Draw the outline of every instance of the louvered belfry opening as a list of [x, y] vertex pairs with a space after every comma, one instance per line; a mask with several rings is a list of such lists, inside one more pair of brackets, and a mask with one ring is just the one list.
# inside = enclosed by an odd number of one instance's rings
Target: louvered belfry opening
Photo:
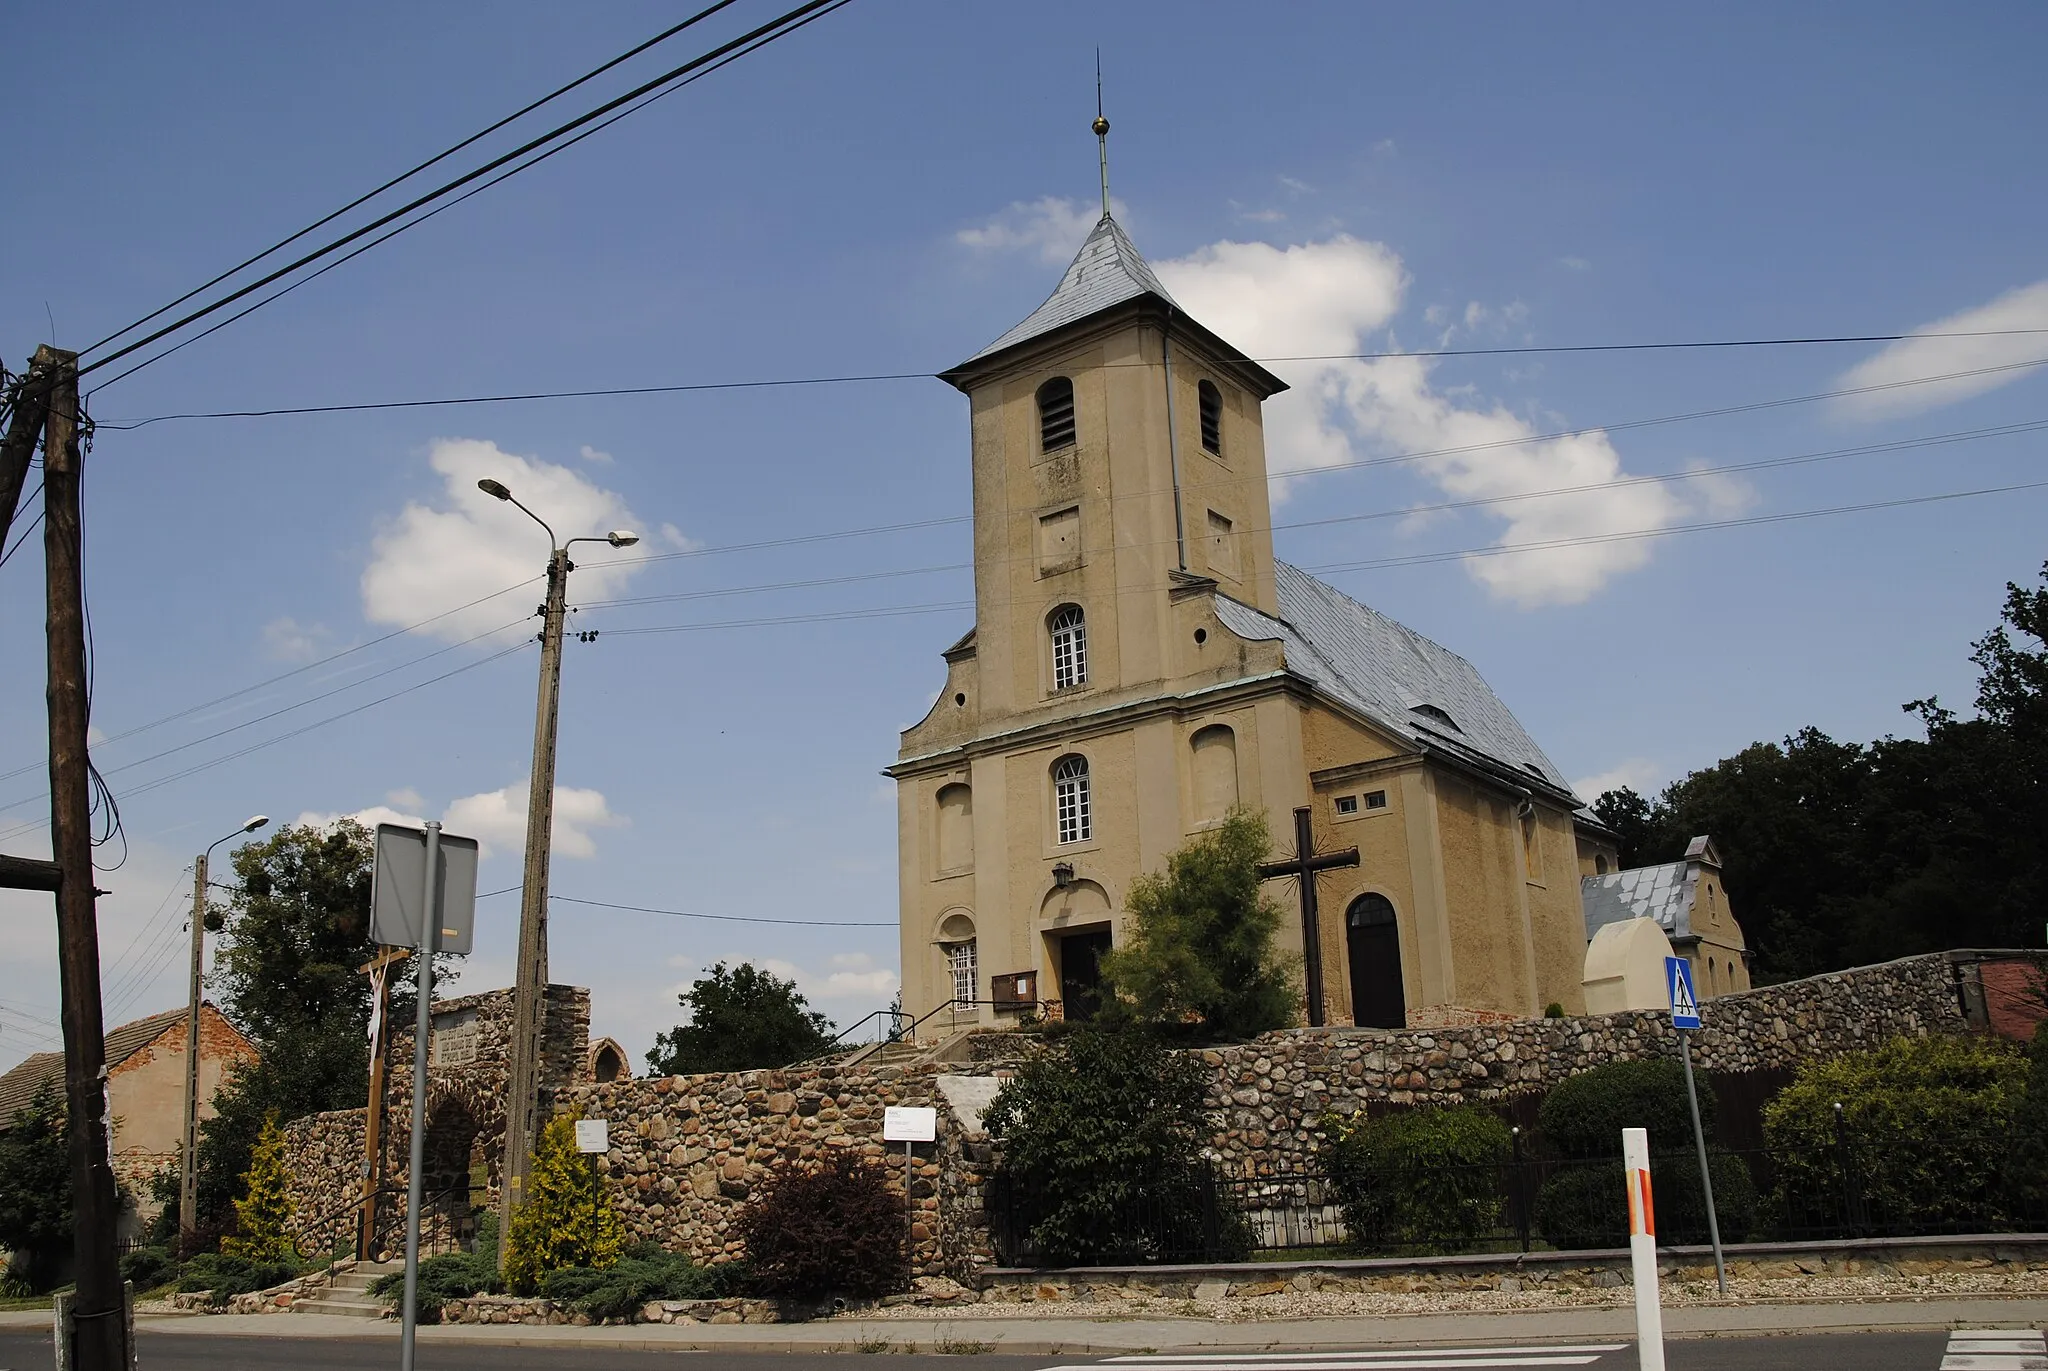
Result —
[[1202, 446], [1208, 453], [1221, 456], [1222, 396], [1218, 387], [1211, 381], [1205, 379], [1199, 382], [1198, 391], [1200, 428]]
[[1074, 391], [1072, 381], [1065, 377], [1055, 377], [1043, 384], [1036, 393], [1041, 429], [1041, 449], [1047, 452], [1074, 445], [1076, 439]]

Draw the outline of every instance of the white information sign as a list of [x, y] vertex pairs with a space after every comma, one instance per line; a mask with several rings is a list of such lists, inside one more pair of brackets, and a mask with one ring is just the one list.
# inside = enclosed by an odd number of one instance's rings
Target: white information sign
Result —
[[1669, 986], [1674, 1028], [1697, 1029], [1701, 1027], [1701, 1019], [1689, 961], [1681, 957], [1666, 958], [1667, 981]]
[[608, 1152], [608, 1122], [604, 1120], [578, 1120], [575, 1124], [577, 1151], [582, 1154], [602, 1154]]
[[932, 1142], [936, 1136], [936, 1108], [892, 1106], [885, 1109], [883, 1137], [886, 1142]]

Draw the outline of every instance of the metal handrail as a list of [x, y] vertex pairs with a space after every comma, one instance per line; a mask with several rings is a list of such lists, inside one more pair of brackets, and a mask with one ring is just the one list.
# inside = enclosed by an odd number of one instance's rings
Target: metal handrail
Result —
[[904, 1015], [900, 1009], [889, 1008], [871, 1012], [853, 1024], [835, 1034], [827, 1043], [825, 1051], [814, 1054], [791, 1064], [792, 1067], [819, 1060], [832, 1054], [850, 1035], [873, 1020], [887, 1018], [892, 1022], [889, 1036], [885, 1041], [893, 1042], [900, 1040], [901, 1031], [898, 1026]]
[[[381, 1200], [387, 1197], [408, 1197], [408, 1187], [383, 1187], [364, 1195], [358, 1195], [347, 1205], [322, 1215], [305, 1226], [301, 1236], [293, 1241], [293, 1248], [301, 1257], [310, 1260], [316, 1253], [306, 1249], [305, 1242], [335, 1220], [352, 1215], [359, 1217], [365, 1201], [372, 1198]], [[464, 1184], [448, 1186], [422, 1195], [423, 1211], [428, 1202], [460, 1192], [469, 1194], [474, 1188]]]

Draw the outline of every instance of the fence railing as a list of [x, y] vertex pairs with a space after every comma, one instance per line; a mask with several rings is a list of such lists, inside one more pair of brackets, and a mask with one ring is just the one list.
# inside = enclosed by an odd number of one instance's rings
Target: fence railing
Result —
[[[1060, 1195], [1027, 1191], [999, 1174], [985, 1192], [991, 1239], [1001, 1265], [1016, 1266], [1240, 1261], [1266, 1255], [1349, 1257], [1447, 1255], [1625, 1247], [1629, 1223], [1620, 1158], [1567, 1160], [1511, 1155], [1489, 1164], [1234, 1176], [1206, 1171], [1161, 1187], [1138, 1188], [1107, 1202], [1095, 1191], [1086, 1206], [1062, 1204]], [[1766, 1149], [1718, 1152], [1712, 1164], [1717, 1214], [1726, 1243], [2048, 1231], [2048, 1182], [2019, 1177], [1949, 1177], [1922, 1187], [1880, 1181], [1851, 1143], [1817, 1156], [1779, 1156]], [[1704, 1244], [1708, 1233], [1697, 1160], [1690, 1150], [1652, 1158], [1660, 1245]]]

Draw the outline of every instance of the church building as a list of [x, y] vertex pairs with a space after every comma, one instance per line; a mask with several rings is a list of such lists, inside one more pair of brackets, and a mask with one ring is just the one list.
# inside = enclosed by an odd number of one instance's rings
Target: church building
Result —
[[[1117, 222], [1105, 212], [1050, 297], [1014, 328], [942, 376], [970, 401], [976, 627], [944, 652], [947, 682], [927, 717], [903, 733], [897, 762], [903, 1007], [930, 1037], [973, 1024], [1001, 1026], [1028, 1012], [1086, 1018], [1099, 1001], [1098, 957], [1128, 936], [1124, 900], [1133, 880], [1241, 803], [1266, 813], [1278, 858], [1294, 849], [1294, 810], [1308, 807], [1317, 849], [1357, 848], [1359, 864], [1316, 875], [1325, 1023], [1420, 1027], [1579, 1009], [1587, 933], [1580, 878], [1618, 868], [1612, 836], [1589, 819], [1563, 776], [1468, 661], [1274, 556], [1261, 408], [1285, 383], [1179, 308]], [[1282, 941], [1300, 956], [1304, 932], [1294, 885], [1275, 881], [1266, 888], [1288, 913]]]

